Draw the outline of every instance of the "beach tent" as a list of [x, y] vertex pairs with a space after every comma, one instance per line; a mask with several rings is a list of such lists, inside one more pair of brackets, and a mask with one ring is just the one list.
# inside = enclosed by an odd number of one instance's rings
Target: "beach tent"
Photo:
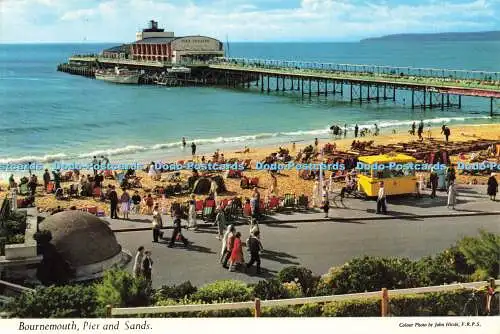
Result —
[[199, 178], [194, 184], [192, 192], [193, 193], [198, 195], [207, 194], [209, 193], [211, 186], [211, 179], [201, 177], [203, 178]]

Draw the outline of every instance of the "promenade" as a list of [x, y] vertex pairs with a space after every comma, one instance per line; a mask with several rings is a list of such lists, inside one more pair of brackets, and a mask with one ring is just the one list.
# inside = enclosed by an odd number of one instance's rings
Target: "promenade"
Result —
[[[171, 232], [169, 228], [164, 230], [166, 240], [159, 243], [151, 243], [150, 217], [140, 216], [132, 217], [137, 221], [108, 220], [122, 246], [133, 253], [141, 245], [152, 250], [155, 263], [153, 274], [153, 282], [155, 286], [178, 283], [188, 280], [197, 285], [220, 279], [237, 279], [252, 282], [271, 277], [284, 267], [292, 265], [300, 265], [309, 268], [318, 274], [324, 273], [332, 266], [342, 264], [353, 257], [366, 255], [379, 256], [405, 256], [413, 259], [434, 254], [450, 246], [460, 238], [467, 235], [477, 235], [478, 229], [483, 228], [491, 232], [500, 233], [500, 211], [499, 202], [492, 202], [486, 197], [482, 186], [472, 186], [459, 188], [457, 210], [450, 210], [442, 206], [446, 204], [445, 193], [439, 194], [439, 199], [422, 198], [417, 200], [413, 198], [389, 199], [388, 215], [378, 215], [374, 213], [375, 202], [352, 199], [344, 200], [345, 208], [333, 208], [330, 212], [332, 218], [324, 219], [322, 213], [312, 211], [307, 213], [282, 213], [269, 216], [260, 226], [265, 251], [262, 257], [263, 274], [259, 276], [241, 273], [231, 273], [221, 267], [218, 262], [221, 244], [216, 238], [216, 228], [210, 225], [201, 225], [198, 231], [183, 231], [184, 235], [193, 243], [189, 248], [180, 247], [168, 248], [166, 244]], [[248, 225], [238, 225], [237, 230], [241, 231], [244, 241], [248, 236]], [[170, 217], [163, 216], [168, 228], [172, 226]], [[133, 264], [129, 263], [129, 271]]]

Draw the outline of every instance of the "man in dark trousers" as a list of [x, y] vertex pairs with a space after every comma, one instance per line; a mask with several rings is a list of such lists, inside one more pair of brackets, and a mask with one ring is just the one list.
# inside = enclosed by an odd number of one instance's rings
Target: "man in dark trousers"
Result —
[[246, 266], [248, 270], [248, 268], [252, 267], [255, 262], [256, 264], [256, 270], [257, 274], [261, 273], [261, 267], [260, 253], [263, 249], [262, 245], [259, 239], [258, 238], [260, 234], [261, 233], [257, 230], [252, 234], [250, 236], [245, 243], [247, 243], [247, 247], [250, 253], [250, 259]]
[[436, 196], [436, 191], [438, 184], [438, 176], [434, 169], [432, 169], [430, 175], [430, 183], [432, 191], [430, 196], [431, 198], [435, 198]]
[[417, 133], [420, 140], [424, 140], [423, 139], [422, 135], [424, 130], [424, 125], [423, 120], [421, 120], [418, 127]]
[[144, 257], [142, 261], [142, 273], [145, 279], [148, 283], [150, 285], [151, 285], [152, 279], [152, 269], [153, 261], [151, 258], [151, 251], [146, 251]]
[[57, 170], [52, 172], [53, 174], [55, 186], [55, 189], [59, 189], [61, 186], [60, 181], [61, 183], [61, 175], [59, 170]]
[[169, 248], [173, 247], [178, 236], [185, 246], [188, 246], [188, 240], [182, 235], [181, 230], [181, 219], [179, 215], [175, 215], [174, 222], [173, 221], [174, 226], [171, 238], [168, 246]]
[[191, 146], [192, 151], [192, 155], [195, 156], [196, 152], [196, 145], [193, 141], [192, 143]]
[[358, 136], [359, 128], [357, 124], [356, 124], [354, 130], [354, 134], [356, 139]]
[[117, 211], [118, 201], [118, 196], [117, 194], [114, 186], [112, 186], [112, 188], [109, 194], [110, 203], [111, 217], [113, 219], [118, 219]]
[[51, 177], [49, 172], [48, 169], [45, 169], [45, 171], [43, 175], [44, 187], [44, 191], [48, 191], [47, 190], [48, 185], [51, 180]]
[[444, 132], [446, 142], [448, 142], [449, 141], [449, 137], [451, 133], [450, 129], [447, 127], [445, 127]]

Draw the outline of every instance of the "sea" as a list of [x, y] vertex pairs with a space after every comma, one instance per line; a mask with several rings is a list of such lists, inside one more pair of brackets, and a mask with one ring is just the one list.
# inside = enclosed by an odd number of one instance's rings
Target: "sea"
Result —
[[[172, 159], [190, 153], [189, 144], [194, 141], [200, 154], [209, 154], [218, 148], [223, 151], [241, 149], [245, 146], [254, 147], [311, 141], [315, 138], [328, 138], [331, 125], [369, 127], [376, 123], [384, 134], [396, 129], [406, 131], [416, 119], [439, 127], [444, 123], [449, 125], [498, 123], [500, 119], [489, 117], [489, 101], [481, 98], [462, 98], [462, 109], [439, 110], [412, 110], [409, 105], [390, 101], [366, 104], [350, 103], [348, 96], [304, 97], [288, 92], [261, 93], [257, 86], [250, 89], [237, 89], [194, 87], [170, 88], [149, 85], [133, 86], [112, 84], [56, 71], [56, 66], [75, 54], [97, 53], [115, 44], [0, 44], [0, 164], [33, 162], [48, 164], [56, 161], [71, 162], [89, 162], [94, 155], [107, 155], [112, 162], [129, 163]], [[433, 42], [374, 41], [349, 43], [231, 43], [225, 47], [229, 57], [354, 64], [364, 64], [489, 71], [499, 71], [500, 42], [481, 41], [467, 42]], [[181, 137], [186, 137], [189, 146], [184, 150], [181, 144]], [[500, 101], [495, 101], [495, 107], [498, 113]]]

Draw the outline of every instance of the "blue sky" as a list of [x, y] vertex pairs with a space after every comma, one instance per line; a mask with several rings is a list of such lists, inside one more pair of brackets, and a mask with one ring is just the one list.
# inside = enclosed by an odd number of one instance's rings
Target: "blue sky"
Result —
[[362, 38], [398, 33], [500, 30], [500, 0], [450, 0], [446, 1], [428, 0], [7, 0], [6, 0], [0, 0], [0, 43], [23, 42], [125, 42], [133, 40], [137, 31], [146, 25], [149, 19], [159, 20], [159, 25], [180, 36], [197, 34], [211, 36], [224, 40], [228, 34], [230, 41], [356, 41]]

